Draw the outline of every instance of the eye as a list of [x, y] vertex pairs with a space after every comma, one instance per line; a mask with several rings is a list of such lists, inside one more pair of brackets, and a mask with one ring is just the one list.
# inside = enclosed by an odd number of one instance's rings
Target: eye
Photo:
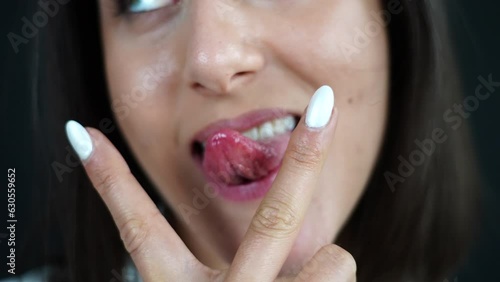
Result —
[[180, 0], [120, 0], [120, 11], [127, 13], [142, 13], [151, 11], [159, 9], [165, 7], [169, 5], [175, 4]]

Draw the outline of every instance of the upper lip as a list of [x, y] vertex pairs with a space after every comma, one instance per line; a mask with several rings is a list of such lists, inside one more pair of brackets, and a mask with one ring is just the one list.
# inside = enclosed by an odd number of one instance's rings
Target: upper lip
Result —
[[297, 114], [281, 109], [276, 108], [274, 109], [264, 109], [252, 111], [231, 119], [223, 119], [210, 124], [195, 134], [192, 142], [198, 142], [203, 143], [211, 136], [222, 129], [231, 129], [239, 132], [243, 132], [261, 124], [268, 121], [284, 117], [290, 115], [298, 116]]

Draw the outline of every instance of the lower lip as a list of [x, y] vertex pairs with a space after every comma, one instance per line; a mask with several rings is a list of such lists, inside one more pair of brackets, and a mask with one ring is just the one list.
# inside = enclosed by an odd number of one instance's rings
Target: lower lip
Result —
[[284, 157], [284, 150], [288, 143], [292, 133], [287, 133], [273, 138], [271, 142], [278, 145], [274, 148], [282, 155], [278, 165], [264, 177], [258, 180], [239, 185], [225, 183], [221, 181], [214, 180], [211, 176], [204, 172], [202, 159], [198, 158], [195, 161], [204, 176], [206, 182], [206, 186], [212, 187], [214, 189], [213, 194], [220, 197], [225, 200], [236, 202], [248, 202], [260, 199], [264, 197], [271, 187], [277, 175]]
[[271, 187], [278, 173], [280, 166], [279, 166], [265, 177], [260, 180], [241, 185], [228, 185], [218, 184], [212, 183], [217, 194], [218, 195], [227, 200], [238, 202], [243, 202], [261, 199], [264, 197]]

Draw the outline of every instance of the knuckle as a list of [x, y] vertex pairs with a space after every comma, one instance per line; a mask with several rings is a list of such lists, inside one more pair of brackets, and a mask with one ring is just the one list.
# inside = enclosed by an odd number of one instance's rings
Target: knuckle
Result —
[[205, 272], [206, 275], [204, 276], [208, 277], [207, 281], [212, 282], [222, 282], [226, 281], [227, 272], [223, 270], [215, 270], [207, 267], [203, 265], [202, 268], [202, 272]]
[[252, 221], [251, 228], [256, 232], [267, 238], [280, 239], [287, 238], [299, 229], [299, 222], [298, 217], [291, 206], [284, 201], [278, 200], [271, 200], [262, 204], [258, 209]]
[[99, 194], [103, 197], [105, 197], [112, 194], [115, 190], [119, 188], [119, 183], [121, 183], [121, 180], [127, 177], [128, 177], [128, 172], [127, 175], [121, 175], [109, 170], [110, 169], [106, 169], [99, 172], [98, 173], [97, 179], [98, 179], [96, 184], [95, 187]]
[[310, 170], [314, 170], [321, 161], [322, 156], [320, 148], [318, 142], [312, 142], [301, 139], [297, 142], [290, 142], [287, 153], [288, 158], [292, 161], [292, 163], [295, 167], [299, 167], [301, 170], [306, 169]]
[[147, 239], [150, 232], [148, 225], [142, 220], [138, 218], [134, 217], [129, 217], [131, 218], [124, 219], [122, 225], [118, 226], [120, 233], [121, 238], [126, 249], [130, 255], [137, 253], [143, 248], [144, 243]]
[[353, 256], [348, 252], [339, 246], [334, 244], [330, 244], [322, 247], [320, 251], [324, 253], [326, 258], [335, 266], [336, 270], [343, 273], [348, 276], [351, 276], [355, 274], [357, 270], [356, 262]]

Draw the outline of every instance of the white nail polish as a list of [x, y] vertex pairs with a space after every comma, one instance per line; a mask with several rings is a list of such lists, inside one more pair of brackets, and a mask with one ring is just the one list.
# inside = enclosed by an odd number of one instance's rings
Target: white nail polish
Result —
[[315, 128], [319, 128], [323, 127], [327, 125], [331, 117], [334, 104], [334, 93], [331, 87], [327, 86], [323, 86], [318, 89], [312, 97], [308, 106], [306, 115], [305, 122], [308, 127]]
[[82, 161], [88, 159], [92, 152], [93, 146], [91, 138], [86, 129], [82, 125], [75, 121], [71, 120], [67, 122], [65, 127], [66, 131], [67, 137], [74, 150]]

